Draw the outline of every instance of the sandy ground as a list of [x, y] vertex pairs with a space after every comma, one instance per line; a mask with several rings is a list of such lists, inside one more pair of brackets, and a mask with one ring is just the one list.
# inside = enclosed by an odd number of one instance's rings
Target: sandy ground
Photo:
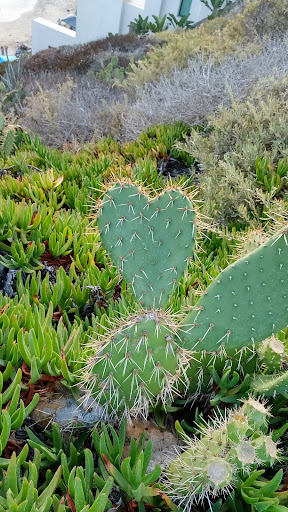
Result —
[[[20, 16], [13, 21], [1, 21], [5, 16], [3, 4], [7, 2], [7, 6], [10, 0], [0, 0], [1, 7], [0, 12], [4, 13], [2, 17], [0, 15], [0, 46], [8, 46], [8, 55], [13, 55], [20, 44], [24, 44], [31, 47], [31, 23], [34, 18], [41, 17], [53, 22], [57, 23], [59, 18], [64, 18], [70, 15], [74, 15], [77, 7], [77, 0], [32, 0], [30, 4], [27, 2], [30, 6], [30, 10], [24, 12], [19, 3], [19, 8], [18, 12]], [[8, 16], [8, 9], [6, 13], [9, 20], [12, 16]], [[14, 0], [16, 6], [18, 1]]]

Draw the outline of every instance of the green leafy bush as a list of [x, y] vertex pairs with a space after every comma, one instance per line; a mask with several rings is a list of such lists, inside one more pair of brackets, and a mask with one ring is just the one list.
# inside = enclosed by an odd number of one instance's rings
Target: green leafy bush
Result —
[[[239, 220], [244, 223], [250, 223], [261, 216], [261, 211], [269, 211], [281, 196], [286, 197], [286, 174], [287, 154], [286, 150], [287, 138], [286, 126], [287, 120], [287, 78], [276, 80], [272, 78], [260, 81], [251, 90], [244, 101], [235, 101], [230, 108], [222, 108], [219, 113], [207, 116], [207, 126], [204, 132], [193, 130], [185, 146], [178, 144], [178, 149], [186, 149], [188, 153], [194, 156], [203, 173], [200, 177], [201, 189], [205, 196], [204, 212], [220, 223], [229, 223]], [[265, 165], [265, 161], [272, 167], [270, 172]], [[280, 169], [275, 173], [272, 168]]]

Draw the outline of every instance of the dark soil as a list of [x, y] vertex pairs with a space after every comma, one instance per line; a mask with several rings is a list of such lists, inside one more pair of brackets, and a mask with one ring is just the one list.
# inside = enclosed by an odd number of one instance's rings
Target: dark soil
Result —
[[174, 158], [170, 155], [167, 157], [162, 159], [158, 164], [157, 168], [159, 174], [169, 178], [169, 177], [174, 178], [185, 175], [188, 177], [194, 176], [193, 179], [193, 184], [198, 187], [199, 184], [199, 180], [198, 176], [204, 172], [198, 167], [196, 160], [191, 167], [189, 166], [179, 159]]
[[159, 165], [158, 166], [158, 173], [166, 177], [170, 177], [174, 178], [178, 176], [187, 175], [187, 177], [191, 177], [191, 168], [186, 165], [182, 162], [181, 161], [174, 158], [170, 155], [168, 155], [168, 157], [161, 160]]

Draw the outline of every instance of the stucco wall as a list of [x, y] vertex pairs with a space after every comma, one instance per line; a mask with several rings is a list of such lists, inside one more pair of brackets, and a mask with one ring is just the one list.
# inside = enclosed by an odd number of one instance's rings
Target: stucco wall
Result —
[[123, 3], [122, 0], [78, 0], [77, 17], [77, 40], [81, 43], [83, 43], [102, 38], [107, 36], [109, 32], [118, 33], [120, 20], [123, 7]]
[[54, 47], [58, 47], [62, 45], [71, 45], [76, 44], [76, 32], [63, 27], [39, 17], [33, 20], [32, 25], [32, 52], [33, 54], [39, 51], [46, 49], [50, 46]]

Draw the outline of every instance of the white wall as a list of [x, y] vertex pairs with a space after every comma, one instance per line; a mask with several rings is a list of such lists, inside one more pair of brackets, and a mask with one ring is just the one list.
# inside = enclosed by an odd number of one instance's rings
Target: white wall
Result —
[[199, 0], [192, 0], [191, 10], [190, 17], [191, 20], [196, 23], [204, 19], [210, 15], [211, 11]]
[[109, 32], [118, 33], [123, 5], [122, 0], [78, 0], [77, 17], [77, 24], [76, 28], [77, 34], [77, 42], [84, 43], [99, 39], [107, 36]]
[[[146, 0], [145, 5], [145, 12], [147, 13], [146, 16], [149, 15], [150, 18], [152, 15], [159, 16], [160, 8], [161, 10], [162, 0]], [[176, 5], [179, 1], [180, 0], [175, 0]]]
[[176, 16], [178, 16], [178, 14], [180, 6], [180, 0], [179, 1], [171, 0], [162, 0], [162, 5], [160, 10], [159, 17], [162, 19], [165, 14], [173, 14]]
[[[162, 5], [167, 0], [126, 0], [125, 2], [124, 0], [121, 22], [120, 21], [119, 32], [121, 34], [125, 34], [129, 32], [129, 25], [131, 21], [132, 21], [140, 15], [145, 18], [148, 16], [151, 21], [153, 21], [152, 15], [160, 17], [161, 13], [163, 10]], [[178, 11], [179, 9], [179, 4], [180, 0], [169, 0], [170, 3], [174, 3], [174, 7], [175, 9], [175, 4], [178, 5]], [[138, 7], [142, 4], [142, 8]], [[164, 16], [165, 12], [161, 17], [162, 18]], [[165, 11], [168, 12], [173, 12], [171, 11]]]
[[132, 21], [140, 15], [143, 17], [147, 16], [144, 12], [143, 8], [139, 7], [140, 3], [141, 2], [134, 3], [130, 2], [126, 1], [128, 2], [124, 2], [123, 7], [122, 13], [118, 29], [116, 32], [121, 34], [125, 34], [129, 32], [129, 25], [131, 21]]
[[[32, 27], [32, 52], [33, 54], [50, 46], [54, 47], [58, 47], [62, 45], [83, 44], [98, 39], [106, 37], [109, 32], [115, 33], [124, 34], [129, 32], [129, 23], [140, 15], [143, 17], [155, 15], [160, 18], [167, 14], [171, 13], [178, 17], [181, 0], [78, 0], [77, 21], [76, 32], [65, 28], [40, 18], [33, 20]], [[207, 17], [212, 12], [199, 0], [192, 0], [190, 19], [196, 23]]]
[[42, 50], [46, 49], [50, 46], [54, 47], [58, 47], [62, 45], [71, 45], [76, 44], [76, 32], [68, 29], [57, 24], [51, 22], [39, 17], [33, 20], [32, 25], [32, 54]]

